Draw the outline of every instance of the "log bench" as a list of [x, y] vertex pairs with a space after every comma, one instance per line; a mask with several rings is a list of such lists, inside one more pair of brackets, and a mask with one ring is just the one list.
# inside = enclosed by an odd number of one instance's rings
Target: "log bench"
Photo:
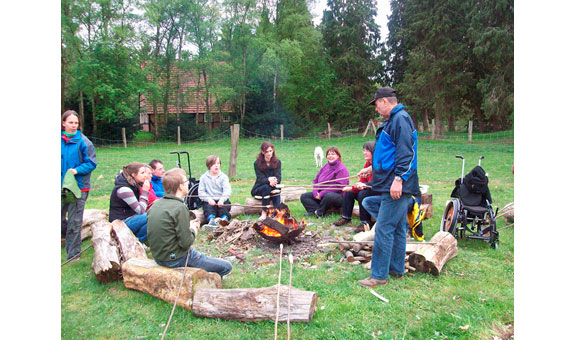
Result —
[[[184, 268], [168, 268], [157, 264], [153, 259], [132, 258], [121, 265], [124, 284], [126, 288], [140, 291], [173, 304], [177, 295], [184, 273]], [[197, 289], [202, 288], [213, 288], [218, 289], [222, 288], [221, 277], [216, 273], [209, 273], [202, 269], [187, 267], [181, 290], [176, 304], [188, 310], [192, 310], [193, 297]]]

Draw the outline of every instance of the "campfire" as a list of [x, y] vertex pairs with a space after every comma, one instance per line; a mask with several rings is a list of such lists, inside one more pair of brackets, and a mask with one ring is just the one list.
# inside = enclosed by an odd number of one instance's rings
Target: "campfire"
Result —
[[304, 218], [299, 222], [291, 216], [288, 206], [282, 203], [278, 208], [268, 208], [266, 212], [268, 216], [262, 221], [258, 221], [253, 224], [253, 228], [259, 235], [268, 240], [275, 243], [286, 243], [291, 244], [294, 239], [305, 229], [306, 223]]

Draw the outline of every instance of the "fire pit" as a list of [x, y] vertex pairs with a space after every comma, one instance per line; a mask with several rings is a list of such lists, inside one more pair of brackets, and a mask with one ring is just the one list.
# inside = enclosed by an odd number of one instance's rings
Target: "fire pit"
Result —
[[299, 222], [291, 216], [288, 206], [282, 203], [278, 208], [268, 208], [266, 212], [268, 216], [263, 220], [255, 222], [252, 227], [259, 235], [265, 239], [275, 243], [284, 243], [291, 244], [294, 240], [305, 228], [306, 224], [305, 219], [303, 219]]

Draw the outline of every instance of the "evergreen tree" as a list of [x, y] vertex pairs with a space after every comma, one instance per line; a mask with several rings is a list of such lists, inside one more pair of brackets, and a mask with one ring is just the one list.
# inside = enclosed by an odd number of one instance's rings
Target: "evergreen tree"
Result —
[[365, 105], [369, 98], [373, 96], [374, 84], [373, 78], [380, 69], [378, 62], [378, 55], [381, 49], [379, 27], [375, 22], [376, 10], [376, 4], [374, 0], [328, 0], [321, 24], [325, 49], [329, 57], [329, 61], [336, 76], [338, 90], [343, 101], [337, 116], [337, 121], [364, 125], [367, 118], [372, 116], [374, 112]]

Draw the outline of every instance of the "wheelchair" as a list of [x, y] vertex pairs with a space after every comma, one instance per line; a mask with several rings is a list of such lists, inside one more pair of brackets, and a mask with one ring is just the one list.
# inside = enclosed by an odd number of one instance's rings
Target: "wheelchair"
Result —
[[200, 201], [198, 195], [199, 181], [195, 177], [191, 177], [191, 170], [189, 153], [186, 151], [174, 151], [169, 154], [177, 154], [178, 158], [177, 165], [181, 169], [181, 158], [180, 154], [184, 154], [187, 156], [188, 170], [187, 175], [188, 173], [188, 178], [189, 182], [188, 187], [188, 192], [184, 200], [184, 204], [185, 203], [189, 210], [195, 210], [201, 208]]
[[499, 243], [498, 232], [496, 226], [496, 221], [497, 211], [494, 212], [491, 195], [488, 186], [488, 177], [481, 165], [481, 161], [485, 156], [480, 156], [478, 165], [474, 168], [464, 177], [465, 158], [457, 154], [455, 158], [462, 159], [462, 168], [461, 177], [455, 181], [455, 187], [450, 195], [454, 200], [448, 201], [442, 217], [440, 230], [451, 233], [456, 238], [480, 239], [490, 243], [492, 249], [498, 249]]

